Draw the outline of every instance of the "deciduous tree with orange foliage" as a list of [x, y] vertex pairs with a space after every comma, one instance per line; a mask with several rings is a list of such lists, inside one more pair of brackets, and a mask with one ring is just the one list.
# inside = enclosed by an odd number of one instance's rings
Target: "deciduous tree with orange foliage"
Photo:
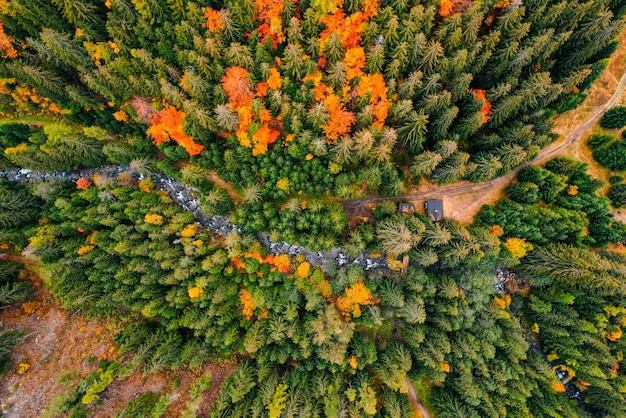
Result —
[[207, 6], [205, 15], [206, 21], [204, 24], [211, 33], [219, 32], [220, 30], [224, 28], [224, 23], [222, 13], [224, 12], [215, 10]]
[[283, 32], [281, 14], [284, 8], [284, 0], [254, 0], [254, 14], [255, 18], [260, 24], [258, 28], [259, 35], [262, 40], [269, 37], [271, 40], [272, 46], [275, 50], [278, 45], [286, 40]]
[[0, 21], [0, 51], [3, 51], [2, 58], [16, 58], [18, 55], [17, 51], [14, 46], [16, 42], [14, 38], [5, 33], [4, 28], [4, 23]]
[[339, 310], [345, 319], [349, 320], [351, 317], [359, 317], [361, 313], [360, 305], [372, 305], [378, 302], [378, 298], [372, 295], [370, 290], [365, 285], [362, 281], [360, 281], [355, 283], [345, 290], [345, 296], [340, 296], [337, 298], [336, 305]]
[[473, 94], [476, 99], [483, 102], [483, 105], [479, 112], [479, 113], [483, 115], [482, 124], [485, 124], [489, 120], [491, 108], [491, 104], [486, 97], [486, 91], [482, 89], [470, 89], [469, 91]]
[[180, 111], [166, 103], [163, 108], [158, 112], [154, 113], [149, 116], [149, 127], [146, 133], [152, 138], [155, 145], [159, 145], [163, 143], [168, 142], [172, 139], [180, 146], [184, 148], [190, 156], [198, 155], [205, 147], [194, 142], [193, 138], [185, 133], [183, 127], [183, 120], [185, 116], [184, 112]]
[[249, 106], [254, 98], [254, 93], [247, 77], [249, 72], [244, 68], [240, 67], [230, 67], [226, 69], [225, 74], [221, 80], [222, 86], [228, 96], [229, 104], [235, 109], [242, 106]]

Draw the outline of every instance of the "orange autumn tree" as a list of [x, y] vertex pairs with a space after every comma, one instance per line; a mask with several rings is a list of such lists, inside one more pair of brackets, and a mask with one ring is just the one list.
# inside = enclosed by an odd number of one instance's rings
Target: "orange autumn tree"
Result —
[[[270, 127], [270, 123], [273, 119], [270, 112], [266, 109], [260, 109], [256, 116], [251, 107], [252, 101], [254, 97], [253, 89], [248, 80], [248, 73], [246, 69], [239, 67], [231, 67], [226, 69], [226, 73], [221, 81], [224, 89], [229, 99], [228, 106], [237, 111], [239, 118], [239, 124], [235, 133], [240, 145], [253, 149], [253, 155], [264, 154], [268, 149], [269, 144], [275, 143], [280, 135], [280, 130]], [[267, 88], [279, 89], [282, 83], [279, 72], [274, 68], [272, 68], [267, 82], [259, 83], [258, 89], [263, 89], [262, 98], [267, 92]], [[256, 131], [249, 132], [249, 129], [255, 117], [263, 123]]]
[[347, 16], [341, 7], [333, 13], [322, 17], [318, 20], [325, 25], [325, 30], [321, 32], [319, 40], [320, 50], [324, 51], [330, 39], [332, 34], [336, 32], [346, 50], [359, 47], [359, 42], [362, 40], [361, 35], [364, 31], [366, 27], [364, 24], [378, 13], [378, 1], [365, 1], [363, 11], [359, 11]]
[[205, 14], [206, 22], [202, 25], [208, 28], [208, 32], [214, 33], [219, 31], [224, 28], [224, 23], [222, 13], [224, 12], [215, 10], [207, 6]]
[[468, 0], [441, 0], [439, 3], [439, 14], [443, 17], [447, 17], [455, 13], [463, 11], [471, 5], [471, 2]]
[[254, 0], [254, 14], [255, 20], [259, 22], [258, 32], [260, 39], [264, 40], [268, 38], [271, 40], [272, 46], [275, 50], [277, 48], [278, 44], [284, 42], [285, 38], [282, 26], [282, 19], [281, 14], [284, 8], [284, 0]]
[[248, 80], [248, 72], [245, 68], [237, 67], [230, 67], [226, 69], [224, 77], [221, 80], [222, 85], [228, 97], [230, 106], [235, 109], [244, 106], [249, 106], [254, 98], [254, 94], [251, 86]]
[[378, 298], [372, 295], [370, 290], [365, 285], [362, 281], [360, 281], [355, 283], [345, 290], [345, 296], [339, 296], [336, 301], [336, 306], [345, 319], [348, 320], [352, 317], [359, 317], [361, 313], [360, 305], [372, 305], [378, 302]]
[[[274, 255], [269, 255], [264, 257], [259, 253], [258, 249], [252, 249], [243, 255], [243, 258], [254, 259], [263, 264], [269, 264], [273, 266], [273, 271], [277, 271], [281, 273], [288, 273], [291, 268], [291, 261], [288, 254]], [[239, 269], [245, 269], [245, 262], [240, 258], [231, 258], [231, 264]]]
[[3, 51], [2, 58], [16, 58], [18, 55], [17, 51], [13, 46], [16, 40], [4, 32], [4, 23], [0, 21], [0, 51]]
[[351, 112], [345, 111], [342, 106], [340, 98], [334, 94], [329, 94], [323, 101], [328, 111], [329, 117], [327, 124], [323, 125], [322, 129], [326, 137], [329, 142], [335, 142], [340, 137], [346, 135], [350, 132], [352, 125], [356, 120], [355, 115]]
[[254, 134], [252, 138], [254, 145], [252, 153], [255, 156], [260, 154], [264, 154], [267, 150], [269, 144], [276, 142], [276, 141], [280, 134], [280, 131], [270, 128], [268, 124], [264, 123]]
[[245, 318], [249, 320], [252, 318], [256, 306], [253, 299], [251, 294], [246, 288], [242, 288], [239, 294], [239, 298], [241, 305], [242, 313]]
[[344, 62], [347, 70], [346, 75], [348, 82], [356, 77], [363, 75], [362, 70], [364, 68], [366, 61], [365, 53], [363, 48], [359, 46], [348, 50], [345, 55]]
[[183, 121], [185, 113], [166, 103], [163, 109], [158, 112], [151, 114], [148, 119], [149, 126], [147, 133], [153, 140], [154, 145], [159, 145], [163, 143], [168, 142], [172, 139], [180, 146], [184, 148], [189, 155], [192, 156], [199, 154], [205, 147], [194, 142], [193, 138], [185, 133], [183, 127]]
[[490, 101], [486, 97], [486, 91], [482, 89], [471, 89], [468, 91], [473, 94], [476, 99], [483, 102], [483, 105], [479, 112], [479, 113], [483, 115], [482, 124], [485, 124], [489, 119], [489, 115], [492, 107]]
[[272, 67], [271, 69], [270, 67], [270, 75], [267, 80], [267, 84], [269, 88], [276, 90], [281, 88], [282, 83], [282, 79], [279, 72], [276, 68]]
[[88, 178], [84, 177], [80, 177], [76, 182], [76, 188], [79, 190], [87, 190], [90, 186], [91, 188], [92, 183]]
[[389, 103], [387, 97], [387, 87], [382, 75], [378, 73], [371, 75], [367, 75], [360, 78], [357, 90], [359, 97], [369, 93], [371, 95], [369, 103], [372, 108], [372, 112], [374, 116], [374, 125], [380, 128], [382, 128], [389, 112]]

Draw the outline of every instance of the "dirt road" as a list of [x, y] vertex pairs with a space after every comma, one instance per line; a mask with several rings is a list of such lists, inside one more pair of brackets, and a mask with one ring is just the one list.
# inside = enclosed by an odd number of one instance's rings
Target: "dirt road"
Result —
[[405, 201], [426, 200], [471, 193], [486, 192], [510, 182], [523, 167], [541, 163], [551, 158], [568, 146], [583, 136], [585, 132], [596, 124], [606, 111], [615, 105], [619, 100], [626, 86], [626, 74], [624, 74], [611, 98], [583, 123], [567, 135], [564, 139], [554, 143], [540, 151], [535, 159], [521, 165], [504, 176], [481, 183], [472, 183], [465, 181], [447, 185], [439, 186], [427, 191], [414, 192], [392, 197], [382, 196], [373, 196], [357, 199], [342, 200], [342, 205], [351, 213], [361, 206], [386, 200], [397, 201]]

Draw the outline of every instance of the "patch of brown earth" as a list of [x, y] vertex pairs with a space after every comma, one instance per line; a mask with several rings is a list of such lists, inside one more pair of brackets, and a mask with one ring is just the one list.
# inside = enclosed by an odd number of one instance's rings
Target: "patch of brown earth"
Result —
[[0, 392], [1, 406], [6, 417], [38, 417], [51, 400], [53, 395], [65, 387], [55, 382], [61, 374], [75, 370], [83, 376], [97, 369], [97, 358], [102, 355], [111, 355], [110, 348], [114, 346], [112, 335], [102, 320], [89, 320], [82, 314], [71, 314], [61, 309], [46, 289], [39, 289], [36, 293], [33, 301], [11, 307], [0, 314], [0, 321], [3, 329], [11, 329], [15, 327], [24, 327], [27, 336], [17, 344], [9, 355], [14, 364], [26, 363], [31, 366], [24, 375], [18, 375], [15, 368], [6, 372], [0, 382]]
[[[97, 369], [99, 359], [115, 360], [118, 356], [113, 339], [115, 324], [99, 319], [88, 318], [80, 312], [73, 314], [62, 309], [45, 287], [39, 287], [35, 293], [33, 300], [22, 304], [17, 304], [0, 312], [0, 329], [25, 328], [26, 337], [17, 344], [8, 356], [15, 366], [0, 378], [0, 411], [7, 417], [23, 418], [38, 417], [50, 402], [54, 395], [66, 388], [66, 384], [57, 383], [60, 376], [74, 373], [73, 384]], [[159, 373], [145, 377], [141, 371], [135, 371], [120, 381], [114, 380], [91, 409], [90, 416], [99, 417], [111, 417], [137, 396], [147, 391], [168, 393], [171, 400], [165, 417], [178, 417], [187, 407], [189, 386], [202, 374], [211, 373], [212, 379], [211, 389], [205, 395], [199, 411], [200, 416], [205, 416], [218, 395], [221, 384], [233, 371], [237, 364], [217, 365], [208, 363], [198, 370], [183, 369]], [[16, 369], [21, 362], [31, 366], [25, 374], [19, 375]]]

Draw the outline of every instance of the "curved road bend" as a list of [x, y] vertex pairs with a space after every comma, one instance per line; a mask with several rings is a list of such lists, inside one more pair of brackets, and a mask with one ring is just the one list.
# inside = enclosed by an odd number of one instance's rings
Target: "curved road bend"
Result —
[[540, 163], [553, 156], [583, 135], [585, 131], [597, 123], [606, 111], [617, 103], [621, 96], [626, 86], [626, 72], [621, 78], [613, 95], [607, 102], [583, 123], [565, 137], [563, 141], [557, 142], [552, 144], [540, 151], [534, 160], [524, 163], [505, 175], [497, 178], [480, 183], [472, 183], [465, 181], [437, 187], [431, 190], [418, 192], [414, 192], [392, 197], [378, 196], [373, 196], [356, 199], [346, 199], [341, 202], [347, 210], [353, 210], [365, 204], [380, 202], [386, 200], [396, 201], [409, 200], [424, 200], [486, 191], [510, 182], [521, 169], [526, 166]]

